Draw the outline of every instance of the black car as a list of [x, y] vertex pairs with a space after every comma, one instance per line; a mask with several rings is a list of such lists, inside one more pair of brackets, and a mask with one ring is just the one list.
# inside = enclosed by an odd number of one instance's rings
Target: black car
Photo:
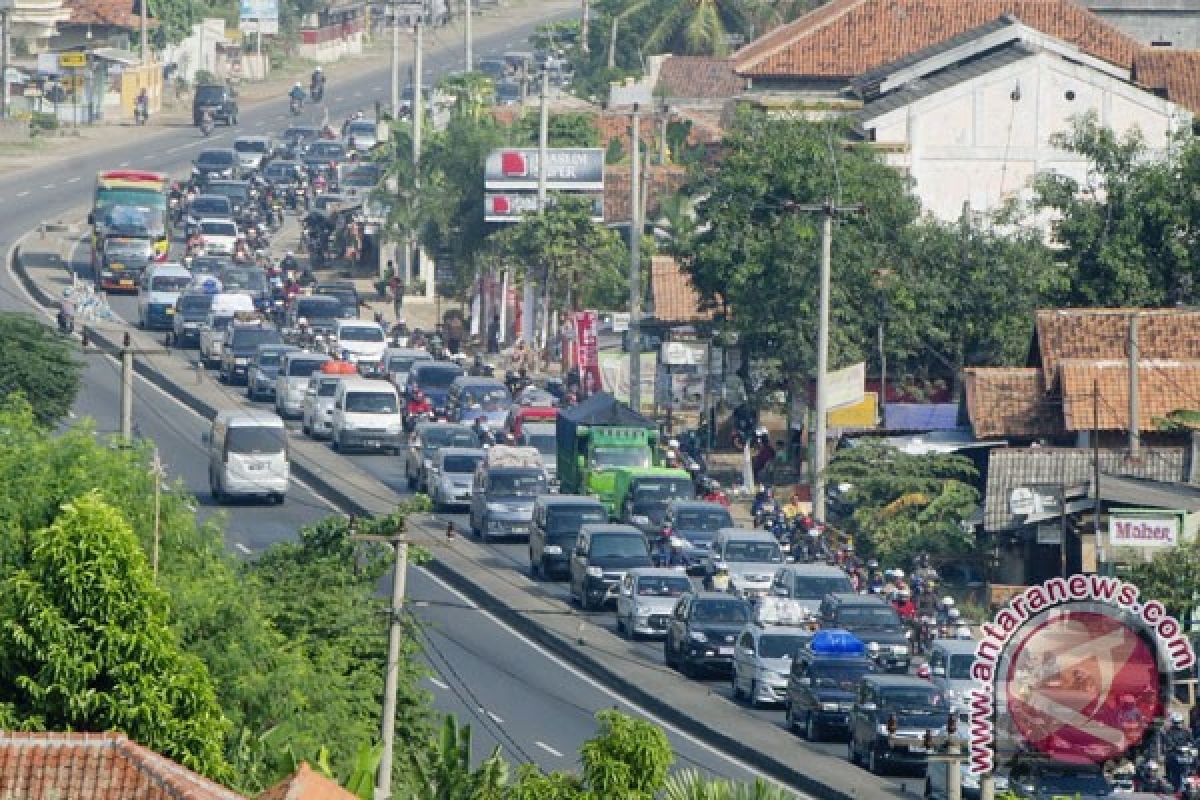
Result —
[[282, 344], [282, 337], [277, 330], [269, 326], [257, 324], [249, 325], [234, 324], [227, 328], [221, 350], [221, 358], [218, 376], [221, 382], [230, 384], [247, 379], [249, 364], [261, 345], [274, 344]]
[[648, 535], [657, 534], [662, 528], [669, 503], [674, 500], [692, 500], [695, 496], [695, 487], [691, 478], [684, 475], [679, 476], [661, 475], [646, 475], [632, 478], [621, 512], [621, 520], [635, 526]]
[[269, 162], [262, 170], [262, 178], [275, 192], [279, 196], [296, 191], [303, 185], [304, 179], [303, 167], [297, 161], [283, 160]]
[[199, 330], [201, 326], [207, 319], [213, 300], [212, 294], [188, 292], [180, 295], [176, 302], [170, 344], [175, 347], [198, 346], [199, 342]]
[[288, 326], [292, 328], [298, 328], [301, 319], [305, 320], [309, 330], [315, 333], [331, 334], [336, 326], [336, 321], [340, 318], [341, 310], [341, 304], [334, 298], [315, 296], [298, 296], [293, 300], [288, 316]]
[[669, 528], [672, 534], [685, 540], [688, 546], [684, 553], [685, 563], [689, 572], [697, 574], [702, 571], [700, 555], [710, 549], [717, 532], [720, 528], [736, 527], [729, 509], [717, 503], [691, 500], [673, 500], [668, 504], [663, 521], [663, 528]]
[[610, 601], [615, 602], [618, 587], [628, 569], [652, 566], [645, 537], [636, 529], [626, 525], [604, 524], [585, 524], [581, 528], [570, 562], [570, 595], [585, 611], [599, 608]]
[[596, 498], [589, 496], [544, 494], [536, 498], [531, 523], [529, 546], [530, 571], [533, 575], [548, 578], [564, 576], [569, 572], [569, 562], [582, 525], [603, 523], [608, 520], [606, 509]]
[[220, 195], [229, 199], [234, 219], [241, 220], [251, 204], [251, 186], [249, 182], [244, 180], [224, 180], [210, 179], [205, 186], [205, 195]]
[[1114, 795], [1113, 784], [1107, 779], [1099, 766], [1080, 764], [1076, 765], [1058, 762], [1044, 761], [1034, 758], [1019, 759], [1011, 768], [1008, 777], [1009, 791], [1017, 797], [1032, 800], [1051, 800], [1056, 797], [1083, 798], [1099, 798]]
[[240, 178], [240, 165], [236, 152], [231, 148], [201, 150], [193, 162], [192, 173], [193, 180], [200, 186], [206, 185], [210, 180], [235, 179]]
[[690, 592], [684, 594], [676, 605], [669, 621], [664, 646], [664, 660], [667, 666], [681, 671], [689, 677], [697, 677], [708, 671], [729, 672], [732, 668], [736, 636], [751, 618], [751, 606], [745, 599], [723, 592]]
[[238, 118], [238, 106], [235, 94], [231, 88], [227, 86], [214, 84], [204, 84], [196, 87], [193, 100], [193, 124], [197, 126], [201, 124], [203, 112], [207, 110], [211, 112], [214, 122], [219, 121], [231, 125], [236, 125]]
[[336, 298], [341, 305], [341, 319], [356, 319], [359, 315], [360, 300], [356, 288], [352, 282], [344, 281], [322, 282], [316, 286], [313, 291], [314, 296], [326, 296]]
[[308, 145], [305, 149], [301, 158], [306, 167], [311, 171], [327, 168], [331, 168], [346, 160], [348, 156], [345, 146], [340, 142], [328, 140], [317, 140]]
[[262, 310], [266, 308], [270, 293], [268, 278], [265, 270], [259, 267], [230, 264], [222, 269], [218, 274], [224, 292], [231, 292], [249, 295], [252, 299], [257, 309]]
[[822, 629], [843, 629], [852, 633], [867, 645], [878, 645], [877, 661], [891, 672], [903, 673], [907, 671], [911, 656], [911, 650], [906, 628], [892, 605], [878, 595], [863, 595], [839, 592], [827, 595], [820, 605], [820, 624]]
[[820, 741], [833, 732], [845, 737], [849, 730], [850, 713], [858, 685], [864, 676], [873, 671], [873, 662], [867, 657], [863, 643], [846, 631], [818, 631], [793, 661], [788, 682], [785, 723], [789, 731], [801, 730], [808, 741]]
[[247, 398], [253, 401], [262, 398], [274, 399], [276, 381], [284, 354], [299, 349], [288, 345], [278, 344], [264, 344], [258, 346], [248, 365], [246, 376], [247, 388]]
[[851, 732], [848, 750], [850, 760], [856, 764], [864, 763], [873, 774], [881, 774], [892, 768], [910, 769], [924, 773], [928, 755], [925, 740], [927, 732], [936, 738], [944, 736], [949, 718], [947, 704], [940, 691], [926, 680], [912, 676], [869, 674], [863, 677], [856, 690], [850, 721]]

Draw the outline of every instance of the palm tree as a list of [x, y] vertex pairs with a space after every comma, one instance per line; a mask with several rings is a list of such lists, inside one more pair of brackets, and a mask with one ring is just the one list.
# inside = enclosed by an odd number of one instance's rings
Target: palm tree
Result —
[[795, 795], [778, 786], [759, 779], [752, 784], [736, 783], [711, 778], [695, 770], [685, 770], [668, 776], [661, 800], [796, 800]]
[[469, 726], [459, 727], [454, 717], [448, 714], [444, 720], [440, 735], [436, 736], [425, 751], [415, 749], [408, 754], [413, 778], [414, 800], [489, 800], [502, 797], [508, 778], [508, 766], [500, 756], [499, 747], [475, 770], [471, 770], [471, 730]]
[[661, 0], [635, 0], [632, 4], [619, 13], [614, 21], [614, 33], [617, 19], [626, 20], [649, 11], [663, 14], [650, 29], [641, 46], [643, 53], [670, 52], [685, 55], [702, 55], [725, 56], [730, 51], [729, 34], [744, 32], [747, 20], [747, 8], [744, 0], [670, 0], [664, 4]]

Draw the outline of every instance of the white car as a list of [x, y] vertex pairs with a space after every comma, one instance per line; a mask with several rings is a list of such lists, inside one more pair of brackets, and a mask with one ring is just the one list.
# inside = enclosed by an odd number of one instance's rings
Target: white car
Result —
[[197, 255], [216, 256], [224, 255], [233, 256], [240, 235], [236, 224], [229, 220], [206, 218], [200, 221], [198, 226], [201, 239], [199, 247], [196, 252]]
[[302, 417], [302, 429], [305, 434], [315, 438], [327, 438], [331, 435], [334, 399], [341, 376], [318, 374], [311, 376], [304, 395]]
[[220, 361], [222, 353], [222, 343], [225, 331], [230, 324], [233, 317], [232, 313], [210, 313], [204, 324], [200, 327], [199, 342], [201, 361], [207, 365], [213, 365]]
[[474, 475], [479, 463], [484, 459], [485, 451], [479, 448], [444, 447], [438, 450], [433, 458], [428, 477], [430, 498], [436, 511], [441, 511], [453, 506], [467, 505], [471, 502]]
[[265, 136], [245, 136], [234, 139], [233, 148], [237, 154], [239, 164], [243, 170], [254, 171], [260, 169], [265, 159], [271, 152], [272, 146], [270, 138]]
[[374, 375], [378, 370], [388, 343], [383, 328], [376, 323], [362, 320], [347, 319], [336, 321], [329, 349], [332, 354], [340, 355], [346, 353], [350, 362], [361, 365], [360, 369], [366, 374]]
[[370, 120], [353, 120], [346, 123], [343, 129], [343, 136], [347, 149], [350, 149], [351, 140], [353, 140], [354, 150], [364, 153], [372, 149], [378, 141], [377, 123]]

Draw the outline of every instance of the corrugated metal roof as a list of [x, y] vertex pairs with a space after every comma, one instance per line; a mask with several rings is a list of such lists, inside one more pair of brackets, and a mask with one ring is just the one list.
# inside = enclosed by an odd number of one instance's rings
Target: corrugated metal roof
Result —
[[919, 431], [952, 430], [957, 428], [959, 405], [955, 403], [918, 404], [914, 403], [888, 403], [884, 410], [884, 429], [895, 431]]

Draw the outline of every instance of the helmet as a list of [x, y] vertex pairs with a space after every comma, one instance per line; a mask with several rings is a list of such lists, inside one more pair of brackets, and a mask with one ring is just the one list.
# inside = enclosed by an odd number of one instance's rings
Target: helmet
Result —
[[1170, 720], [1173, 725], [1179, 725], [1183, 724], [1184, 719], [1183, 714], [1177, 711], [1175, 712], [1171, 712], [1170, 716]]
[[892, 576], [898, 579], [903, 579], [905, 576], [905, 572], [901, 569], [897, 568], [892, 570]]
[[873, 655], [877, 655], [880, 651], [880, 645], [876, 642], [870, 642], [867, 646], [867, 650], [868, 654]]
[[680, 444], [677, 439], [671, 438], [667, 444], [668, 448], [673, 449], [680, 449]]
[[315, 67], [314, 71], [318, 73], [320, 73], [323, 71], [321, 65], [320, 67], [319, 65]]
[[953, 608], [955, 605], [955, 601], [953, 597], [949, 596], [942, 597], [942, 605], [948, 608]]
[[921, 664], [916, 671], [916, 675], [918, 678], [929, 679], [931, 676], [931, 670], [928, 664]]
[[302, 88], [302, 85], [300, 81], [296, 81], [294, 85], [294, 88]]
[[901, 589], [897, 590], [896, 595], [900, 598], [907, 599], [911, 597], [911, 591], [907, 589]]
[[957, 621], [961, 616], [961, 612], [956, 608], [950, 608], [947, 613], [948, 619]]
[[303, 317], [299, 317], [297, 321], [298, 326], [303, 327], [307, 326], [308, 322], [307, 318]]
[[294, 251], [293, 251], [289, 249], [285, 253], [285, 257], [294, 257]]
[[955, 629], [955, 638], [957, 639], [970, 640], [972, 637], [971, 632], [969, 627], [965, 625], [962, 625]]

